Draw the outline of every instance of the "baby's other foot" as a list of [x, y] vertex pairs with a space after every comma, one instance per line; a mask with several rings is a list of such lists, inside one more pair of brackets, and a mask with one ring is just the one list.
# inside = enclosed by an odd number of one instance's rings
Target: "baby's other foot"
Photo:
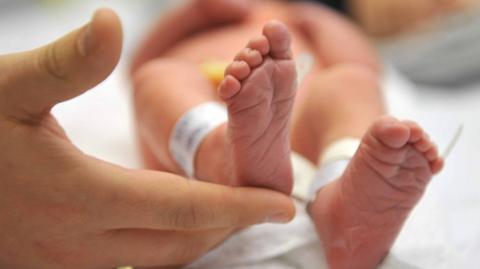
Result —
[[419, 126], [411, 122], [404, 122], [391, 118], [384, 118], [377, 121], [370, 129], [364, 137], [361, 145], [344, 173], [340, 178], [321, 189], [310, 207], [310, 212], [325, 248], [328, 262], [333, 269], [345, 268], [354, 269], [368, 269], [375, 268], [387, 254], [409, 214], [421, 198], [432, 176], [440, 171], [443, 165], [443, 161], [439, 156], [435, 146]]
[[264, 187], [287, 193], [291, 192], [293, 183], [290, 159], [289, 125], [296, 88], [296, 72], [291, 50], [291, 37], [286, 27], [281, 22], [271, 21], [264, 26], [263, 35], [252, 39], [246, 47], [238, 53], [235, 59], [226, 70], [225, 77], [219, 88], [219, 96], [226, 104], [228, 108], [229, 119], [227, 131], [228, 153], [232, 160], [232, 167], [235, 185]]

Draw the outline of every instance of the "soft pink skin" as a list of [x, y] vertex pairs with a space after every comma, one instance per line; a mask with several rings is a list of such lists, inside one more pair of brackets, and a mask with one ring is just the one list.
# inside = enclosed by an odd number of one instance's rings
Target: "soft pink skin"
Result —
[[[288, 134], [288, 116], [282, 116], [291, 113], [291, 104], [262, 103], [240, 113], [234, 113], [260, 96], [272, 102], [277, 93], [284, 92], [287, 102], [291, 102], [288, 92], [293, 95], [291, 87], [278, 87], [284, 83], [289, 84], [293, 76], [276, 76], [271, 70], [289, 70], [290, 53], [277, 54], [274, 46], [264, 46], [269, 34], [251, 39], [246, 48], [238, 48], [258, 32], [266, 20], [276, 17], [286, 21], [292, 33], [293, 53], [308, 48], [314, 53], [318, 64], [300, 89], [293, 108], [292, 147], [315, 163], [327, 144], [345, 136], [359, 137], [366, 133], [363, 146], [344, 175], [337, 181], [325, 187], [311, 205], [310, 212], [327, 251], [327, 258], [332, 268], [374, 268], [388, 251], [408, 214], [423, 193], [426, 183], [420, 184], [415, 192], [394, 192], [383, 178], [372, 172], [375, 165], [369, 158], [373, 155], [382, 160], [401, 151], [410, 152], [422, 167], [421, 178], [426, 182], [443, 164], [427, 138], [415, 142], [421, 129], [410, 123], [395, 122], [392, 127], [385, 128], [385, 121], [372, 125], [384, 112], [378, 83], [380, 70], [375, 54], [353, 26], [327, 10], [307, 4], [286, 5], [267, 2], [255, 2], [247, 16], [231, 18], [234, 23], [206, 30], [195, 28], [196, 35], [185, 35], [156, 53], [159, 58], [153, 60], [143, 54], [143, 62], [135, 75], [135, 101], [143, 153], [149, 167], [181, 173], [167, 151], [168, 139], [173, 125], [184, 112], [201, 103], [222, 100], [229, 106], [230, 123], [221, 126], [208, 135], [199, 148], [195, 165], [198, 179], [222, 184], [263, 186], [289, 193], [291, 188], [291, 174], [289, 162], [285, 160], [289, 151]], [[226, 71], [227, 75], [216, 96], [214, 88], [198, 69], [198, 63], [207, 60], [224, 60], [233, 58], [233, 62]], [[392, 203], [377, 194], [393, 194], [392, 201], [405, 202], [407, 206], [382, 212], [373, 209], [389, 207]], [[371, 211], [363, 212], [351, 203], [365, 202], [365, 194], [373, 196], [372, 204], [376, 207], [366, 207]], [[408, 181], [409, 169], [402, 168], [394, 176], [403, 182]], [[345, 240], [350, 247], [348, 251], [336, 248], [336, 240]], [[398, 164], [410, 165], [413, 161], [399, 158]], [[359, 190], [352, 188], [357, 182], [369, 187]], [[385, 144], [386, 149], [371, 142], [378, 140]], [[258, 145], [250, 146], [254, 138], [260, 138]], [[416, 145], [425, 155], [410, 149]], [[372, 225], [376, 227], [375, 231], [364, 230]], [[270, 123], [262, 120], [279, 117]], [[255, 161], [258, 156], [268, 164]], [[257, 130], [270, 131], [262, 135]], [[280, 139], [272, 139], [278, 132]], [[295, 20], [287, 14], [295, 14]], [[151, 39], [149, 45], [156, 47]]]
[[364, 137], [361, 145], [345, 172], [340, 178], [321, 189], [309, 209], [325, 248], [328, 263], [332, 269], [367, 269], [377, 267], [382, 260], [387, 254], [409, 214], [421, 198], [432, 176], [440, 171], [443, 165], [443, 161], [438, 155], [437, 149], [420, 127], [412, 122], [402, 122], [392, 118], [382, 118], [371, 127]]
[[273, 20], [264, 26], [263, 35], [250, 41], [246, 49], [241, 50], [226, 70], [226, 77], [219, 88], [219, 95], [227, 105], [229, 116], [227, 135], [228, 150], [233, 169], [234, 185], [245, 186], [258, 186], [276, 190], [287, 194], [291, 192], [293, 183], [290, 159], [289, 125], [296, 89], [296, 71], [290, 48], [291, 40], [290, 34], [284, 25]]
[[[134, 97], [140, 147], [146, 166], [153, 169], [182, 173], [168, 152], [168, 140], [173, 126], [178, 118], [190, 108], [203, 102], [218, 101], [214, 87], [210, 85], [198, 68], [198, 63], [208, 60], [221, 60], [230, 61], [241, 48], [252, 36], [256, 36], [267, 20], [274, 18], [279, 19], [285, 22], [291, 32], [293, 54], [309, 50], [315, 55], [317, 65], [298, 90], [293, 110], [292, 122], [294, 126], [303, 109], [308, 89], [323, 91], [316, 86], [315, 80], [331, 67], [343, 65], [371, 69], [373, 73], [378, 74], [380, 67], [375, 53], [367, 41], [352, 24], [330, 11], [318, 5], [302, 3], [290, 3], [270, 1], [226, 0], [193, 0], [188, 4], [173, 11], [158, 23], [138, 51], [132, 69], [132, 75], [134, 82]], [[198, 179], [229, 185], [230, 180], [223, 152], [216, 152], [225, 146], [211, 141], [223, 141], [222, 132], [210, 134], [216, 139], [207, 139], [201, 144], [195, 166]], [[304, 128], [292, 128], [292, 148], [312, 161], [319, 155], [311, 150], [316, 141], [309, 138]], [[377, 89], [368, 89], [378, 96]], [[380, 102], [380, 97], [370, 102]], [[181, 78], [178, 74], [184, 74]]]
[[[259, 34], [247, 42], [247, 47], [241, 48], [226, 71], [227, 76], [217, 95], [225, 101], [229, 109], [230, 120], [228, 125], [221, 125], [207, 136], [199, 147], [195, 162], [196, 171], [195, 176], [199, 179], [223, 184], [239, 186], [249, 185], [266, 187], [290, 194], [292, 187], [292, 175], [290, 163], [289, 121], [291, 115], [296, 87], [296, 79], [295, 66], [290, 48], [291, 37], [284, 25], [277, 22], [266, 23], [263, 35]], [[134, 78], [136, 103], [139, 129], [143, 144], [151, 147], [142, 147], [151, 167], [182, 173], [168, 153], [168, 140], [173, 126], [181, 115], [196, 105], [210, 101], [219, 100], [211, 84], [195, 64], [177, 59], [173, 60], [162, 59], [149, 62], [136, 73]], [[155, 159], [160, 165], [155, 165]]]

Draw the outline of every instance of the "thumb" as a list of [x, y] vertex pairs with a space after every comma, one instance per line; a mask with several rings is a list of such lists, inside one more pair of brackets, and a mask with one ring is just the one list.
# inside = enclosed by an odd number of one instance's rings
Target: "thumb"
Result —
[[0, 78], [0, 111], [8, 116], [24, 121], [30, 121], [38, 118], [56, 104], [79, 95], [101, 82], [111, 73], [119, 60], [122, 44], [122, 33], [120, 21], [116, 14], [108, 9], [100, 9], [94, 15], [90, 23], [70, 33], [58, 40], [46, 46], [31, 51], [8, 55], [0, 56], [0, 73], [4, 73]]

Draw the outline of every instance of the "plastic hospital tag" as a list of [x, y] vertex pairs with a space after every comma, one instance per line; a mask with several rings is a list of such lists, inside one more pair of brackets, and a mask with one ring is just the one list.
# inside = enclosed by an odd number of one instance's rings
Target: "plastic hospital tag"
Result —
[[293, 171], [294, 179], [294, 185], [292, 193], [293, 197], [301, 201], [306, 202], [309, 200], [309, 193], [313, 178], [315, 177], [316, 172], [316, 168], [314, 164], [304, 157], [297, 153], [292, 151], [291, 155], [291, 159]]
[[329, 183], [335, 180], [341, 176], [344, 172], [350, 162], [350, 159], [345, 159], [341, 160], [336, 160], [323, 165], [316, 175], [310, 186], [309, 192], [308, 194], [309, 200], [313, 200], [320, 189]]
[[463, 132], [463, 124], [457, 128], [457, 129], [454, 135], [447, 146], [442, 155], [443, 159], [447, 159], [450, 154], [455, 146], [456, 146]]
[[324, 186], [341, 176], [360, 145], [361, 140], [357, 138], [345, 137], [346, 138], [340, 139], [333, 143], [324, 150], [322, 156], [320, 156], [320, 167], [310, 185], [308, 195], [308, 199], [313, 199], [318, 191]]
[[170, 137], [169, 148], [171, 155], [176, 162], [182, 169], [188, 177], [192, 178], [195, 176], [194, 163], [197, 150], [204, 138], [214, 129], [223, 123], [227, 122], [228, 116], [226, 109], [223, 105], [215, 102], [208, 102], [195, 107], [184, 114], [176, 124]]

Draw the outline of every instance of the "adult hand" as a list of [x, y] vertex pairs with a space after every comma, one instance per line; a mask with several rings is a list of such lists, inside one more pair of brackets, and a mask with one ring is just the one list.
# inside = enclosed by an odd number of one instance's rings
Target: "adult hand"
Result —
[[107, 77], [117, 63], [121, 50], [121, 28], [119, 20], [111, 10], [99, 10], [88, 25], [71, 33], [52, 44], [29, 52], [0, 56], [0, 268], [83, 268], [109, 268], [122, 265], [155, 266], [179, 265], [190, 262], [220, 242], [233, 229], [267, 221], [286, 221], [294, 215], [294, 209], [290, 198], [267, 190], [244, 188], [237, 189], [188, 180], [171, 174], [149, 171], [128, 170], [87, 156], [73, 146], [50, 112], [52, 106], [82, 93]]

